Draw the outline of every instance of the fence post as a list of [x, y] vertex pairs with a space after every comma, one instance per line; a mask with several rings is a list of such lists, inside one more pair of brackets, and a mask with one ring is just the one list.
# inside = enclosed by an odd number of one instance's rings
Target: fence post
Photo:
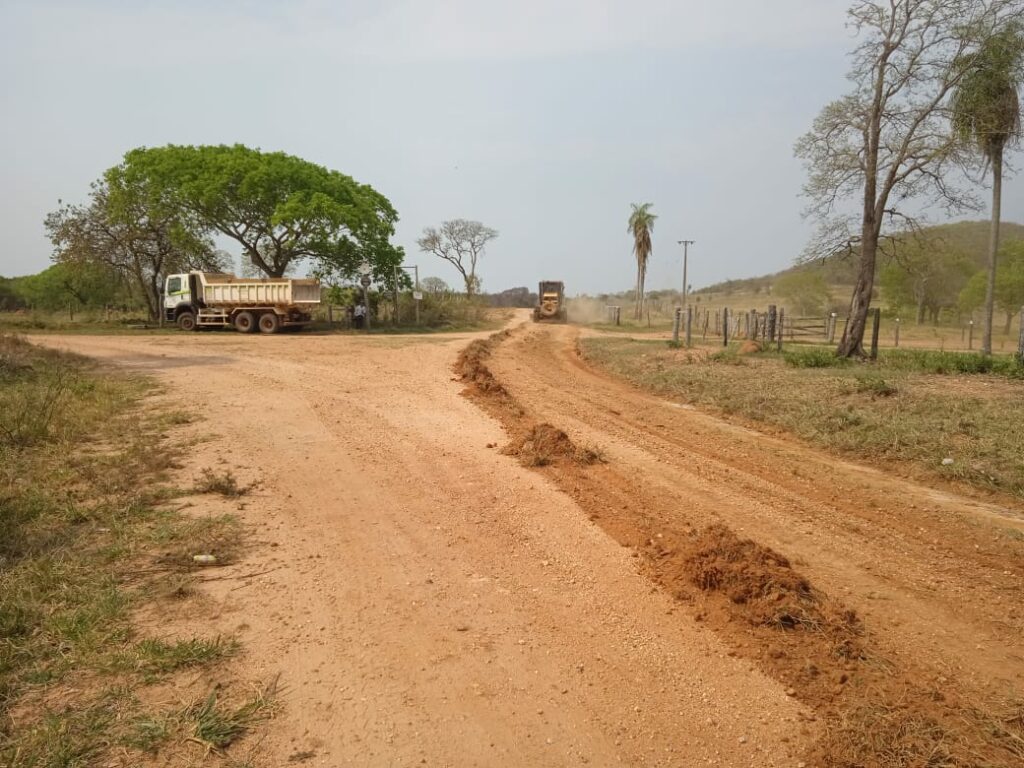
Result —
[[676, 307], [674, 312], [673, 319], [672, 341], [673, 347], [678, 347], [679, 345], [680, 326], [681, 318], [681, 307]]
[[778, 313], [776, 305], [769, 305], [768, 308], [767, 320], [766, 337], [769, 343], [775, 339], [776, 330], [778, 318]]
[[685, 332], [686, 347], [688, 348], [692, 346], [692, 332], [693, 310], [693, 306], [688, 306], [687, 309]]
[[728, 346], [729, 334], [728, 309], [726, 308], [721, 309], [722, 317], [723, 346]]
[[785, 320], [784, 309], [780, 309], [778, 315], [777, 338], [777, 350], [781, 352], [783, 343], [784, 328]]
[[833, 312], [826, 317], [826, 330], [827, 342], [830, 344], [834, 343], [835, 332], [837, 321], [837, 314]]
[[973, 351], [974, 320], [973, 319], [969, 321], [968, 328], [968, 349]]
[[872, 313], [873, 324], [872, 325], [872, 334], [870, 354], [870, 360], [877, 360], [878, 354], [878, 347], [880, 324], [880, 308], [875, 308]]
[[702, 329], [702, 342], [706, 341], [709, 323], [709, 311], [705, 309], [704, 313], [704, 317]]
[[900, 327], [900, 318], [896, 318], [895, 321], [894, 345], [897, 349], [899, 347]]
[[1018, 361], [1022, 364], [1024, 364], [1024, 306], [1022, 306], [1019, 317], [1019, 330], [1018, 349], [1017, 353]]

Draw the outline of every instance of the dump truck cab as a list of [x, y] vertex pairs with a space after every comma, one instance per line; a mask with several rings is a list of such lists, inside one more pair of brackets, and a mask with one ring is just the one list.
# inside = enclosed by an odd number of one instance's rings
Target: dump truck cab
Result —
[[186, 311], [196, 315], [199, 308], [196, 300], [197, 292], [195, 275], [186, 273], [166, 276], [163, 304], [165, 319], [170, 322], [177, 322], [179, 316]]
[[540, 281], [538, 291], [538, 304], [533, 310], [533, 321], [567, 322], [567, 315], [564, 298], [564, 283], [560, 281]]

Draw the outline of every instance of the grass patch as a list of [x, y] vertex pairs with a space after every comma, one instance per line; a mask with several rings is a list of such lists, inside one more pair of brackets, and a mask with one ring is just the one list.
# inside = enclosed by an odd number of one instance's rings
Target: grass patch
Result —
[[135, 669], [149, 673], [166, 674], [190, 667], [205, 666], [237, 654], [241, 647], [236, 639], [217, 637], [210, 639], [194, 638], [172, 641], [154, 638], [145, 639], [135, 644], [128, 660]]
[[195, 704], [186, 711], [186, 717], [193, 723], [193, 737], [212, 748], [221, 750], [229, 746], [247, 732], [256, 724], [272, 716], [276, 692], [273, 684], [266, 689], [258, 692], [238, 706], [229, 706], [219, 701], [216, 692], [212, 692], [203, 700]]
[[253, 485], [244, 486], [239, 484], [238, 480], [229, 469], [219, 473], [210, 468], [204, 468], [194, 486], [194, 490], [198, 493], [208, 493], [217, 494], [231, 498], [241, 497], [252, 491]]
[[153, 566], [164, 553], [218, 545], [229, 556], [238, 550], [242, 532], [236, 520], [225, 518], [195, 519], [167, 509], [166, 503], [175, 493], [166, 483], [175, 464], [174, 446], [163, 439], [167, 417], [141, 407], [152, 386], [143, 379], [103, 374], [83, 358], [42, 350], [18, 338], [0, 334], [0, 418], [4, 426], [0, 440], [0, 765], [16, 767], [101, 765], [131, 749], [149, 750], [161, 742], [160, 716], [145, 713], [135, 694], [151, 682], [188, 667], [216, 665], [239, 650], [232, 639], [139, 640], [132, 622], [133, 612], [148, 601], [167, 599], [166, 590], [185, 590], [181, 570]]
[[[1015, 356], [1003, 355], [986, 356], [979, 353], [910, 349], [884, 349], [879, 351], [878, 361], [862, 365], [874, 365], [888, 370], [945, 375], [957, 374], [974, 375], [988, 374], [1014, 379], [1024, 379], [1024, 366]], [[796, 368], [846, 368], [858, 365], [858, 361], [837, 357], [833, 347], [809, 346], [788, 349], [782, 354], [786, 364]]]
[[[978, 356], [895, 350], [884, 352], [874, 364], [837, 359], [830, 348], [814, 347], [741, 356], [731, 347], [704, 359], [665, 348], [664, 343], [615, 338], [583, 339], [582, 350], [588, 360], [653, 392], [712, 410], [775, 426], [832, 452], [888, 465], [895, 459], [927, 473], [1024, 496], [1024, 383], [1004, 372], [983, 373], [971, 367]], [[967, 372], [955, 378], [944, 372], [950, 359]], [[1000, 357], [999, 367], [1009, 365], [1013, 359]]]

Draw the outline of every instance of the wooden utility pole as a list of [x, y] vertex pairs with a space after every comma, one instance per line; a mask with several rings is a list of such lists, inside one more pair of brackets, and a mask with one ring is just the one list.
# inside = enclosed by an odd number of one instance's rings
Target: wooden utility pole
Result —
[[678, 244], [683, 245], [684, 249], [683, 272], [682, 301], [682, 305], [683, 307], [687, 306], [688, 282], [688, 246], [696, 242], [692, 240], [678, 240]]

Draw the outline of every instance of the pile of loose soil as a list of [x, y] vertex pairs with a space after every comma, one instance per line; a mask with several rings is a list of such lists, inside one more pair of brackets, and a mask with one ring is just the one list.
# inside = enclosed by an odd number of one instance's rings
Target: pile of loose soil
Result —
[[592, 464], [602, 461], [601, 454], [596, 450], [576, 445], [565, 432], [547, 423], [539, 423], [526, 430], [503, 449], [503, 453], [518, 457], [525, 466], [537, 467], [552, 464], [560, 460], [567, 460], [582, 464]]
[[456, 371], [474, 393], [484, 395], [507, 395], [505, 389], [495, 378], [485, 363], [495, 345], [508, 336], [508, 331], [502, 331], [485, 339], [479, 339], [472, 342], [460, 353], [455, 366]]
[[[795, 571], [784, 556], [749, 539], [742, 539], [724, 525], [711, 525], [697, 535], [685, 560], [686, 576], [692, 584], [705, 591], [716, 591], [725, 594], [733, 604], [743, 606], [746, 616], [752, 623], [789, 629], [800, 627], [819, 628], [828, 621], [822, 610], [824, 596], [814, 590], [806, 579]], [[851, 613], [845, 623], [854, 624], [856, 619]]]

